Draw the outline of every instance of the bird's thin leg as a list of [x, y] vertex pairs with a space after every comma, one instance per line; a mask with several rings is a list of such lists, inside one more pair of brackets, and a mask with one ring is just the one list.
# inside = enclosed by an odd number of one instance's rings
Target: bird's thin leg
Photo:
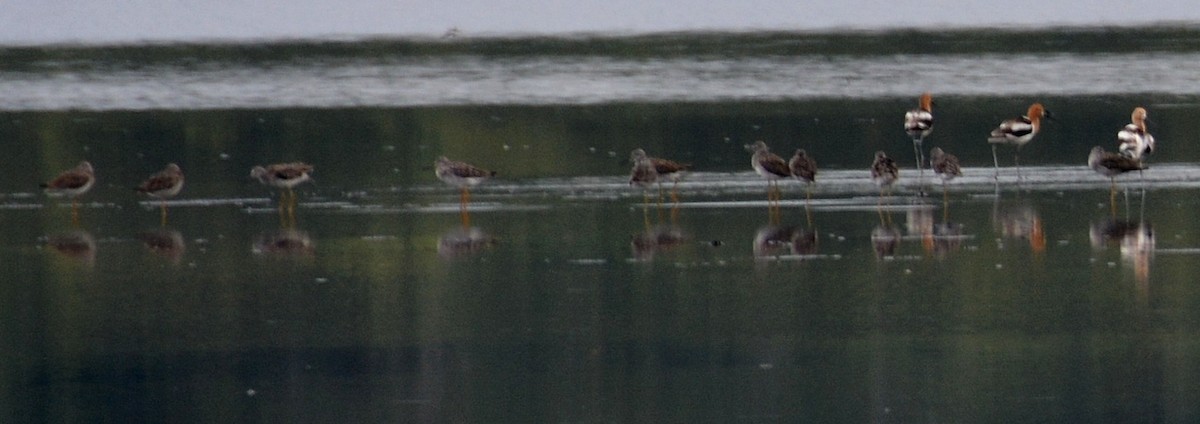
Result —
[[161, 206], [161, 224], [159, 224], [163, 227], [166, 227], [167, 221], [167, 210], [166, 201], [162, 199]]
[[884, 190], [881, 186], [877, 205], [877, 209], [879, 216], [881, 225], [885, 225], [883, 209]]
[[648, 212], [649, 202], [649, 194], [647, 190], [643, 187], [643, 201], [642, 205], [643, 207], [643, 211], [644, 227], [648, 233], [650, 229], [650, 224]]
[[1117, 214], [1117, 210], [1115, 202], [1116, 197], [1115, 180], [1110, 176], [1110, 210], [1111, 216], [1115, 219]]
[[994, 144], [991, 146], [992, 150], [994, 162], [994, 170], [995, 168], [994, 178], [997, 182], [998, 180], [998, 162], [996, 149], [996, 145]]
[[663, 201], [664, 197], [663, 192], [661, 181], [657, 182], [657, 205], [656, 203], [657, 218], [660, 223], [663, 221]]
[[71, 210], [72, 224], [77, 227], [80, 223], [78, 202], [76, 199], [72, 199], [72, 212]]
[[679, 199], [677, 194], [677, 190], [678, 180], [675, 180], [673, 183], [670, 194], [672, 202], [677, 205], [679, 203]]
[[948, 194], [947, 188], [945, 179], [943, 182], [943, 223], [948, 222], [949, 209]]
[[915, 156], [917, 161], [917, 167], [919, 171], [919, 177], [918, 181], [919, 195], [923, 196], [925, 195], [923, 181], [923, 172], [924, 168], [923, 166], [924, 162], [923, 153], [921, 148], [922, 140], [914, 137], [913, 143]]
[[1017, 168], [1018, 180], [1019, 182], [1023, 180], [1020, 163], [1019, 160], [1019, 156], [1021, 145], [1017, 144], [1016, 151], [1014, 155], [1014, 162]]

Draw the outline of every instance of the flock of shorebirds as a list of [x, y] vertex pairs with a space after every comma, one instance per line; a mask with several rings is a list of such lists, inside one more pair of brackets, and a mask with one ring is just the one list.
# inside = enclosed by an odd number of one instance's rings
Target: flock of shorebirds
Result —
[[[280, 211], [294, 212], [296, 200], [292, 187], [310, 180], [313, 166], [302, 162], [293, 162], [252, 167], [250, 176], [266, 185], [286, 189], [280, 200]], [[49, 194], [55, 196], [65, 196], [71, 198], [73, 217], [78, 218], [78, 197], [89, 191], [93, 186], [96, 180], [94, 168], [90, 162], [82, 161], [75, 167], [62, 172], [53, 179], [40, 185]], [[163, 170], [152, 175], [133, 190], [137, 192], [161, 201], [161, 212], [164, 225], [167, 217], [166, 200], [175, 196], [181, 192], [185, 179], [182, 169], [176, 163], [169, 163]]]
[[[1155, 139], [1146, 129], [1147, 112], [1143, 107], [1133, 109], [1130, 122], [1117, 134], [1118, 152], [1109, 152], [1099, 146], [1094, 147], [1088, 158], [1088, 167], [1109, 178], [1115, 194], [1115, 176], [1132, 171], [1141, 171], [1147, 168], [1143, 161], [1154, 149]], [[771, 153], [764, 142], [758, 141], [745, 147], [752, 152], [751, 165], [756, 173], [768, 181], [768, 201], [779, 201], [778, 180], [793, 178], [807, 185], [807, 197], [811, 197], [811, 188], [818, 170], [815, 160], [803, 149], [797, 149], [789, 161]], [[999, 165], [996, 153], [996, 145], [1011, 145], [1015, 147], [1014, 160], [1020, 180], [1019, 152], [1021, 147], [1033, 140], [1041, 129], [1043, 120], [1053, 118], [1041, 103], [1033, 103], [1024, 116], [1003, 121], [989, 134], [987, 141], [991, 145], [996, 172], [994, 178], [999, 179]], [[629, 184], [647, 188], [665, 178], [677, 183], [689, 166], [672, 161], [648, 156], [642, 149], [635, 149], [630, 156], [633, 166]], [[919, 98], [918, 107], [904, 113], [904, 131], [912, 138], [918, 169], [923, 176], [926, 161], [922, 148], [923, 140], [933, 131], [934, 123], [932, 94], [925, 93]], [[884, 151], [877, 151], [870, 167], [870, 175], [873, 182], [880, 187], [881, 203], [899, 177], [899, 167]], [[930, 152], [929, 168], [942, 179], [944, 195], [947, 182], [962, 174], [958, 158], [935, 146]]]
[[[1147, 169], [1143, 161], [1154, 149], [1154, 138], [1146, 129], [1147, 112], [1143, 107], [1133, 109], [1130, 123], [1118, 132], [1118, 152], [1109, 152], [1099, 145], [1091, 151], [1087, 162], [1093, 170], [1109, 178], [1115, 196], [1115, 176], [1127, 172]], [[756, 173], [768, 181], [768, 201], [778, 201], [781, 196], [777, 181], [794, 178], [808, 185], [807, 197], [811, 197], [811, 185], [816, 181], [817, 167], [815, 160], [803, 149], [797, 149], [789, 161], [772, 153], [762, 140], [745, 147], [752, 152], [751, 164]], [[1039, 103], [1034, 103], [1023, 116], [1001, 122], [986, 138], [992, 147], [997, 180], [1000, 172], [995, 147], [1002, 144], [1015, 146], [1014, 162], [1020, 179], [1019, 150], [1039, 133], [1043, 119], [1052, 119], [1051, 114]], [[310, 180], [313, 166], [302, 162], [292, 162], [253, 167], [250, 176], [266, 185], [286, 189], [280, 200], [280, 210], [293, 213], [297, 201], [292, 187]], [[650, 156], [640, 148], [631, 152], [632, 169], [629, 183], [646, 189], [667, 180], [677, 184], [690, 165]], [[460, 205], [465, 218], [470, 188], [497, 174], [464, 162], [451, 160], [443, 156], [435, 161], [434, 168], [437, 178], [461, 190]], [[923, 178], [925, 159], [922, 148], [923, 141], [933, 131], [934, 123], [932, 94], [924, 93], [919, 99], [918, 108], [907, 111], [904, 118], [904, 130], [912, 139], [918, 168]], [[65, 171], [41, 186], [50, 194], [71, 197], [73, 214], [77, 216], [77, 198], [91, 189], [95, 182], [94, 168], [84, 160], [76, 167]], [[161, 171], [152, 175], [134, 190], [161, 201], [162, 219], [165, 224], [167, 212], [166, 200], [177, 195], [183, 189], [184, 173], [178, 165], [170, 163]], [[877, 151], [870, 169], [871, 180], [879, 186], [881, 203], [899, 177], [899, 167], [884, 151]], [[958, 159], [935, 146], [930, 152], [930, 168], [943, 182], [943, 194], [946, 182], [962, 174]], [[671, 200], [678, 201], [673, 187]]]

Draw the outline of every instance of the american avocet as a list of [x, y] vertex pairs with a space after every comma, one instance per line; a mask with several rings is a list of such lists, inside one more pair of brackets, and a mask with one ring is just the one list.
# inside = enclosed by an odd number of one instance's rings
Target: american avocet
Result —
[[919, 172], [919, 184], [923, 185], [923, 169], [925, 161], [923, 155], [923, 151], [921, 147], [923, 139], [931, 133], [933, 129], [933, 118], [932, 109], [933, 103], [931, 93], [925, 91], [919, 99], [919, 103], [918, 108], [910, 110], [905, 114], [905, 131], [912, 139]]
[[1136, 107], [1131, 114], [1131, 123], [1127, 124], [1122, 130], [1118, 132], [1119, 152], [1124, 155], [1138, 160], [1142, 160], [1144, 155], [1153, 153], [1155, 142], [1154, 137], [1147, 131], [1145, 122], [1148, 116], [1146, 110], [1141, 107]]
[[1017, 167], [1018, 179], [1021, 178], [1019, 159], [1020, 148], [1031, 140], [1040, 131], [1042, 118], [1051, 118], [1051, 114], [1039, 103], [1034, 103], [1029, 108], [1025, 116], [1003, 121], [999, 126], [990, 133], [988, 141], [992, 146], [995, 169], [995, 177], [998, 181], [998, 161], [996, 155], [996, 144], [1009, 144], [1017, 146], [1014, 156], [1014, 161]]
[[754, 152], [751, 159], [751, 164], [756, 173], [768, 181], [768, 201], [779, 200], [780, 194], [776, 181], [779, 179], [790, 177], [792, 175], [787, 162], [780, 157], [770, 152], [768, 146], [762, 141], [757, 141], [752, 145], [747, 147]]
[[280, 200], [280, 213], [287, 212], [293, 215], [296, 204], [296, 199], [293, 187], [312, 179], [310, 173], [315, 169], [312, 165], [300, 162], [273, 164], [253, 167], [250, 174], [251, 178], [259, 180], [262, 184], [286, 189]]
[[167, 213], [166, 206], [166, 199], [177, 195], [181, 190], [184, 184], [184, 174], [178, 165], [174, 163], [170, 163], [161, 171], [152, 175], [134, 190], [160, 200], [162, 222], [165, 226]]
[[[890, 196], [890, 188], [899, 177], [899, 171], [895, 162], [882, 151], [877, 151], [870, 170], [872, 180], [876, 185], [880, 187], [880, 197], [879, 204], [881, 207], [885, 196], [885, 192]], [[880, 212], [882, 219], [882, 208]]]
[[946, 183], [954, 178], [962, 175], [958, 158], [954, 155], [945, 153], [941, 148], [936, 147], [931, 150], [931, 166], [936, 175], [940, 176], [943, 182], [943, 186], [944, 198], [946, 195]]
[[1093, 170], [1110, 179], [1110, 200], [1112, 203], [1115, 211], [1115, 197], [1116, 193], [1115, 184], [1115, 176], [1128, 172], [1136, 170], [1140, 171], [1146, 169], [1145, 165], [1140, 161], [1131, 157], [1116, 153], [1106, 152], [1101, 146], [1096, 146], [1091, 150], [1088, 160], [1088, 164]]
[[62, 172], [49, 182], [43, 183], [40, 186], [45, 189], [46, 193], [55, 196], [66, 196], [71, 198], [72, 202], [72, 211], [73, 217], [77, 218], [78, 208], [78, 203], [77, 198], [91, 189], [95, 182], [94, 170], [89, 161], [81, 161], [76, 167]]

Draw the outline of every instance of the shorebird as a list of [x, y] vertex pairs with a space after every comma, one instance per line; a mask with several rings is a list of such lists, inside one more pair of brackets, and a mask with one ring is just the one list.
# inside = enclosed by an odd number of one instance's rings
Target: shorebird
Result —
[[651, 159], [641, 148], [632, 150], [630, 159], [633, 164], [629, 181], [629, 185], [635, 185], [640, 186], [643, 190], [643, 199], [645, 204], [649, 204], [649, 197], [647, 189], [657, 183], [659, 175], [656, 168]]
[[251, 169], [251, 177], [257, 179], [263, 184], [287, 189], [289, 194], [295, 195], [292, 191], [293, 187], [312, 179], [310, 174], [314, 168], [313, 166], [302, 162], [292, 162], [290, 163], [282, 163], [263, 166], [256, 166]]
[[39, 185], [45, 189], [46, 193], [53, 196], [66, 196], [71, 198], [72, 202], [72, 215], [76, 220], [78, 216], [78, 203], [77, 198], [91, 189], [95, 182], [95, 177], [92, 165], [87, 161], [82, 161], [74, 168], [64, 171], [50, 181]]
[[875, 154], [875, 158], [871, 166], [871, 177], [873, 181], [877, 185], [882, 189], [891, 186], [899, 177], [898, 167], [892, 159], [887, 156], [885, 152], [878, 150]]
[[792, 175], [787, 162], [778, 156], [770, 152], [768, 146], [762, 141], [756, 141], [753, 145], [747, 146], [753, 153], [751, 160], [751, 164], [756, 173], [768, 181], [768, 201], [778, 201], [781, 196], [776, 181], [779, 179], [786, 178]]
[[152, 175], [134, 190], [160, 200], [162, 222], [164, 226], [166, 222], [167, 212], [166, 199], [177, 195], [181, 190], [184, 184], [184, 174], [178, 165], [174, 163], [170, 163], [161, 171]]
[[435, 160], [435, 175], [442, 181], [450, 185], [458, 187], [461, 191], [460, 202], [460, 207], [464, 210], [470, 199], [469, 189], [496, 175], [496, 172], [483, 169], [463, 162], [450, 160], [443, 155]]
[[[649, 183], [658, 182], [661, 197], [661, 185], [663, 179], [671, 180], [673, 184], [671, 191], [672, 201], [678, 203], [678, 198], [676, 192], [676, 186], [686, 171], [690, 169], [690, 164], [683, 164], [670, 160], [648, 156], [642, 148], [632, 150], [630, 159], [634, 164], [630, 182], [631, 186], [636, 183], [641, 184], [641, 179], [649, 176], [645, 174], [651, 169], [655, 172], [654, 180]], [[638, 163], [642, 159], [648, 161], [648, 163]], [[639, 170], [639, 166], [644, 167], [644, 169]]]
[[661, 188], [662, 178], [668, 179], [672, 181], [671, 198], [674, 203], [678, 203], [677, 188], [678, 183], [686, 172], [690, 169], [691, 165], [679, 163], [674, 161], [655, 157], [649, 157], [649, 158], [660, 178], [659, 183], [661, 193]]
[[1115, 213], [1115, 198], [1116, 194], [1115, 181], [1115, 176], [1128, 172], [1136, 170], [1140, 171], [1146, 169], [1145, 165], [1139, 160], [1117, 153], [1106, 152], [1102, 147], [1096, 146], [1091, 151], [1088, 158], [1088, 164], [1093, 170], [1110, 179], [1110, 201], [1113, 205]]
[[1041, 127], [1041, 120], [1045, 118], [1050, 119], [1052, 115], [1039, 103], [1034, 103], [1029, 107], [1026, 115], [1016, 118], [1003, 121], [999, 126], [990, 133], [988, 141], [992, 146], [995, 169], [995, 177], [998, 181], [998, 160], [996, 156], [996, 144], [1008, 144], [1016, 146], [1016, 152], [1013, 157], [1017, 168], [1018, 179], [1021, 178], [1019, 159], [1020, 148], [1031, 140], [1039, 131]]
[[285, 210], [294, 214], [296, 199], [293, 187], [311, 179], [310, 173], [314, 170], [314, 166], [301, 162], [272, 164], [264, 166], [256, 166], [251, 169], [250, 177], [259, 180], [262, 184], [286, 189], [280, 200], [280, 209], [281, 215]]
[[943, 186], [944, 198], [946, 191], [946, 183], [954, 178], [962, 175], [958, 158], [954, 155], [945, 153], [942, 149], [936, 147], [931, 150], [931, 166], [936, 175], [940, 176], [943, 182]]
[[794, 154], [788, 162], [789, 171], [794, 178], [809, 185], [808, 195], [811, 197], [811, 184], [815, 183], [815, 179], [818, 169], [815, 161], [810, 155], [809, 157], [804, 149], [797, 149]]
[[875, 184], [880, 187], [880, 197], [879, 202], [881, 218], [882, 220], [882, 206], [885, 195], [885, 190], [890, 196], [890, 188], [899, 177], [899, 171], [897, 166], [893, 160], [887, 156], [885, 152], [881, 151], [877, 151], [870, 170], [872, 179]]
[[905, 120], [904, 127], [907, 134], [912, 138], [917, 165], [919, 172], [919, 185], [923, 185], [923, 168], [925, 161], [923, 155], [921, 146], [924, 138], [932, 132], [933, 128], [933, 118], [932, 109], [933, 103], [931, 93], [925, 91], [919, 99], [918, 108], [910, 110], [905, 114]]
[[1153, 153], [1155, 142], [1154, 137], [1147, 131], [1145, 122], [1147, 118], [1147, 113], [1145, 109], [1141, 107], [1136, 107], [1131, 114], [1131, 123], [1127, 124], [1122, 130], [1118, 132], [1119, 152], [1124, 155], [1140, 161], [1147, 154]]
[[812, 186], [815, 182], [815, 177], [817, 173], [817, 165], [814, 159], [808, 155], [804, 149], [797, 149], [792, 157], [788, 162], [789, 172], [798, 180], [806, 183], [806, 215], [810, 228], [812, 223], [811, 211], [809, 208], [809, 203], [811, 199]]

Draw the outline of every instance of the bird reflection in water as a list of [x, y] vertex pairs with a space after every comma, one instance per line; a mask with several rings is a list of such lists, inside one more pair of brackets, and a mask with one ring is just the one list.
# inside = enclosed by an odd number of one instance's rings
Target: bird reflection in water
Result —
[[262, 255], [301, 257], [311, 257], [315, 251], [315, 244], [307, 232], [291, 228], [286, 228], [280, 230], [261, 234], [252, 247], [252, 253]]
[[684, 244], [687, 238], [680, 227], [672, 224], [661, 224], [648, 228], [644, 231], [633, 236], [630, 243], [633, 256], [637, 261], [652, 261], [657, 253], [669, 251]]
[[456, 226], [438, 238], [437, 255], [443, 259], [455, 259], [479, 254], [491, 248], [497, 243], [496, 239], [477, 227]]
[[795, 226], [773, 225], [769, 224], [761, 227], [756, 231], [753, 243], [753, 255], [757, 258], [764, 258], [790, 255], [802, 257], [816, 255], [818, 251], [818, 234], [816, 230]]
[[89, 266], [94, 264], [97, 250], [96, 241], [92, 234], [85, 230], [81, 229], [52, 235], [46, 237], [46, 245], [64, 257], [72, 259]]
[[143, 232], [136, 236], [150, 252], [169, 260], [174, 264], [178, 264], [186, 250], [186, 246], [182, 234], [178, 231], [164, 228], [155, 230]]
[[1122, 220], [1110, 219], [1093, 223], [1089, 231], [1091, 246], [1096, 250], [1103, 250], [1106, 246], [1114, 244], [1119, 245], [1122, 261], [1132, 264], [1140, 295], [1145, 295], [1148, 288], [1151, 261], [1155, 246], [1155, 236], [1151, 225], [1146, 222], [1138, 222]]
[[932, 204], [925, 207], [915, 207], [908, 209], [906, 216], [906, 223], [909, 235], [919, 237], [924, 251], [940, 259], [944, 259], [947, 253], [960, 249], [964, 238], [962, 225], [949, 221], [949, 202], [943, 202], [942, 222], [935, 222], [935, 215]]
[[961, 224], [949, 222], [943, 222], [934, 225], [931, 240], [931, 250], [935, 257], [940, 259], [944, 259], [948, 253], [962, 249], [962, 241], [967, 238], [963, 233], [963, 227]]
[[993, 226], [1002, 239], [1026, 239], [1034, 253], [1043, 253], [1046, 248], [1046, 237], [1040, 215], [1028, 202], [1023, 201], [1002, 205], [998, 195], [993, 206]]
[[880, 224], [873, 229], [871, 235], [871, 240], [874, 251], [878, 259], [893, 257], [896, 255], [902, 237], [900, 231], [889, 225]]

